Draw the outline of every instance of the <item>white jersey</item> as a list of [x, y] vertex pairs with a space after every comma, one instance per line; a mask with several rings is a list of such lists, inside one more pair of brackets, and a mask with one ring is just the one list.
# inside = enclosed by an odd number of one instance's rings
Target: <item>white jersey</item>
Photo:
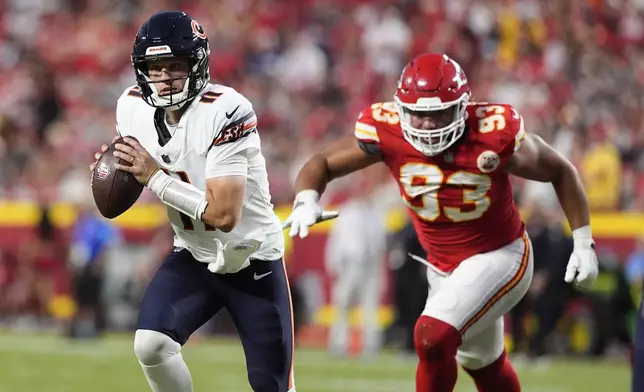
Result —
[[[190, 183], [201, 191], [206, 191], [206, 163], [208, 155], [219, 164], [235, 154], [247, 150], [248, 167], [245, 197], [240, 223], [231, 231], [227, 233], [208, 227], [201, 221], [192, 219], [168, 206], [168, 216], [175, 234], [174, 245], [189, 250], [197, 260], [207, 263], [217, 262], [217, 238], [222, 244], [245, 238], [262, 238], [263, 242], [259, 249], [250, 256], [254, 259], [273, 260], [282, 257], [284, 246], [281, 224], [273, 209], [269, 188], [265, 160], [261, 152], [260, 138], [257, 131], [257, 119], [250, 101], [230, 87], [209, 84], [190, 104], [175, 127], [166, 123], [164, 111], [155, 121], [155, 109], [144, 102], [138, 87], [134, 86], [127, 89], [118, 100], [116, 112], [117, 130], [121, 136], [133, 136], [154, 158], [162, 170], [175, 178]], [[172, 137], [162, 146], [154, 122], [162, 120]], [[242, 267], [248, 266], [247, 261]]]

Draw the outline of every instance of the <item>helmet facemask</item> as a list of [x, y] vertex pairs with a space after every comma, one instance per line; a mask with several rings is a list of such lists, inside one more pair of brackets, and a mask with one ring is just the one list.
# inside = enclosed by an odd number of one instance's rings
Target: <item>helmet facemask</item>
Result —
[[[438, 98], [434, 97], [428, 98], [421, 98], [414, 104], [404, 103], [396, 95], [394, 98], [401, 121], [401, 126], [404, 137], [412, 146], [425, 155], [434, 156], [439, 154], [446, 150], [459, 140], [465, 130], [465, 122], [467, 117], [466, 108], [470, 98], [470, 93], [464, 93], [457, 100], [448, 102], [443, 102]], [[446, 111], [451, 112], [451, 118], [444, 122], [440, 121], [434, 129], [427, 129], [417, 128], [412, 125], [412, 114], [420, 112], [438, 112], [433, 115], [433, 119], [439, 118], [442, 111]]]
[[[199, 94], [207, 84], [210, 78], [209, 71], [209, 46], [207, 49], [199, 48], [194, 56], [187, 56], [168, 54], [145, 56], [141, 58], [132, 60], [135, 71], [137, 82], [142, 92], [143, 98], [145, 102], [154, 107], [170, 110], [175, 110], [179, 109]], [[156, 81], [153, 82], [149, 76], [148, 69], [149, 62], [166, 58], [173, 58], [176, 57], [189, 59], [190, 67], [188, 75], [183, 77]], [[162, 96], [157, 89], [156, 83], [160, 83], [177, 80], [180, 79], [186, 79], [182, 91]]]

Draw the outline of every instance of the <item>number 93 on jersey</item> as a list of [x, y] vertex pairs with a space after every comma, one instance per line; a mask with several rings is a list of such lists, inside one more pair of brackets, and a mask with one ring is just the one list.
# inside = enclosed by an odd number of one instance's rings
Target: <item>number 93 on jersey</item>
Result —
[[400, 167], [400, 182], [404, 191], [403, 200], [421, 219], [428, 221], [435, 221], [442, 217], [453, 222], [464, 222], [481, 218], [490, 206], [490, 200], [488, 193], [491, 188], [492, 182], [488, 175], [473, 173], [465, 171], [457, 171], [447, 175], [441, 168], [436, 165], [425, 163], [407, 163]]

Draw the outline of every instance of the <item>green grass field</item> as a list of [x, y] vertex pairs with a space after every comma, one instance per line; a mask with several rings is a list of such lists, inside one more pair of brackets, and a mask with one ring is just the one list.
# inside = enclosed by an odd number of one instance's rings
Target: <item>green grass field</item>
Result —
[[[130, 336], [111, 337], [99, 342], [72, 343], [53, 336], [0, 334], [0, 392], [145, 392], [149, 390], [133, 354]], [[296, 351], [296, 384], [298, 392], [397, 392], [414, 391], [415, 361], [404, 360], [394, 353], [384, 353], [373, 361], [341, 360], [332, 359], [322, 350], [300, 349]], [[516, 365], [522, 381], [524, 392], [627, 392], [629, 388], [629, 368], [626, 362], [595, 362], [559, 360], [548, 364]], [[203, 341], [184, 347], [184, 354], [193, 374], [196, 392], [250, 391], [245, 374], [243, 354], [239, 343], [232, 341]], [[466, 374], [460, 373], [457, 392], [476, 391]]]

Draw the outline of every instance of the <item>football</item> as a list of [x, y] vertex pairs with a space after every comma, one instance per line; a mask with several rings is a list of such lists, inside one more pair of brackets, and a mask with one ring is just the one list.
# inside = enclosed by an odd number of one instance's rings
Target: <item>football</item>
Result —
[[95, 203], [98, 209], [104, 217], [111, 219], [120, 215], [129, 209], [138, 199], [143, 189], [143, 185], [139, 183], [133, 175], [129, 173], [115, 168], [114, 164], [118, 163], [122, 165], [131, 166], [130, 163], [113, 155], [116, 143], [122, 142], [121, 137], [109, 145], [108, 149], [97, 162], [92, 174], [91, 181], [91, 187]]

